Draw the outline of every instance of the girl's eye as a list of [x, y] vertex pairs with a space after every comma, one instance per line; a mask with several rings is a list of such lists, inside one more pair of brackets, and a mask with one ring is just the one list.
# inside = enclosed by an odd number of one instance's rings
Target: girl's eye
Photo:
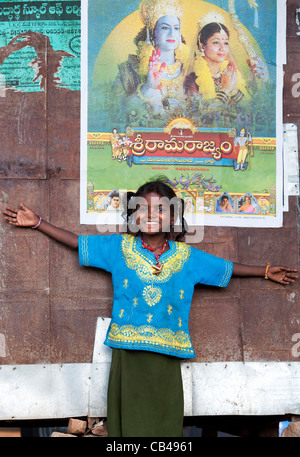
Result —
[[166, 213], [168, 210], [168, 208], [163, 206], [160, 206], [159, 208], [159, 212], [162, 213]]

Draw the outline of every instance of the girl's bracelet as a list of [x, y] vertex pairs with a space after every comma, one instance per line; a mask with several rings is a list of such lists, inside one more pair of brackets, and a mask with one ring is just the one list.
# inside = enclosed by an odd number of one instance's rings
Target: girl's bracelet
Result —
[[42, 220], [41, 216], [37, 215], [39, 218], [39, 219], [38, 223], [34, 226], [30, 227], [33, 229], [34, 229], [38, 228], [42, 221]]
[[266, 267], [265, 274], [265, 279], [269, 279], [268, 276], [268, 272], [270, 265], [270, 263], [268, 263]]

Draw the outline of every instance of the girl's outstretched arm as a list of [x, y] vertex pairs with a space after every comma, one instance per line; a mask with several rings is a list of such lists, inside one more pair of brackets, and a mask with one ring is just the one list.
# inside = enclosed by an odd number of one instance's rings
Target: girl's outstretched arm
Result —
[[78, 249], [78, 236], [73, 233], [57, 227], [43, 220], [33, 211], [28, 208], [22, 203], [20, 203], [20, 209], [14, 209], [8, 206], [3, 213], [8, 223], [17, 227], [24, 227], [33, 228], [37, 225], [36, 229], [42, 232], [52, 238], [68, 246], [73, 248]]
[[251, 266], [234, 263], [233, 266], [233, 276], [240, 277], [264, 277], [278, 283], [285, 285], [292, 283], [298, 278], [296, 269], [292, 269], [282, 266], [270, 266], [270, 263], [266, 266]]

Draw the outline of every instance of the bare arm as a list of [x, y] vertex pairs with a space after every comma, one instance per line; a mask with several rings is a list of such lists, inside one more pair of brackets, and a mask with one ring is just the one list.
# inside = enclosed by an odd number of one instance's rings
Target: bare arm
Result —
[[69, 231], [59, 228], [43, 220], [42, 221], [40, 225], [39, 224], [38, 230], [42, 232], [52, 238], [72, 248], [77, 249], [78, 249], [78, 235], [75, 234]]
[[282, 266], [252, 266], [235, 263], [233, 265], [233, 276], [240, 277], [267, 277], [265, 278], [284, 285], [286, 285], [294, 282], [294, 280], [298, 278], [296, 269], [292, 269]]
[[[31, 228], [35, 226], [39, 223], [39, 216], [35, 212], [31, 210], [21, 203], [20, 204], [20, 209], [14, 209], [10, 207], [6, 207], [6, 211], [3, 212], [8, 223], [17, 227], [24, 227]], [[50, 237], [72, 248], [78, 249], [78, 235], [57, 227], [43, 220], [42, 220], [36, 230], [38, 230]]]

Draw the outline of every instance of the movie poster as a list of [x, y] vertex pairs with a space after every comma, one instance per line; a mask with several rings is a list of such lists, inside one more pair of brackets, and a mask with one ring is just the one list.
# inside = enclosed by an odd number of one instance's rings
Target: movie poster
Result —
[[147, 180], [161, 176], [184, 201], [187, 220], [190, 225], [277, 227], [282, 225], [282, 68], [284, 56], [285, 27], [277, 28], [277, 17], [285, 17], [285, 2], [273, 0], [219, 0], [211, 1], [189, 0], [116, 0], [91, 0], [82, 2], [82, 51], [81, 210], [81, 223], [106, 225], [122, 223], [122, 212], [127, 191], [134, 191]]

